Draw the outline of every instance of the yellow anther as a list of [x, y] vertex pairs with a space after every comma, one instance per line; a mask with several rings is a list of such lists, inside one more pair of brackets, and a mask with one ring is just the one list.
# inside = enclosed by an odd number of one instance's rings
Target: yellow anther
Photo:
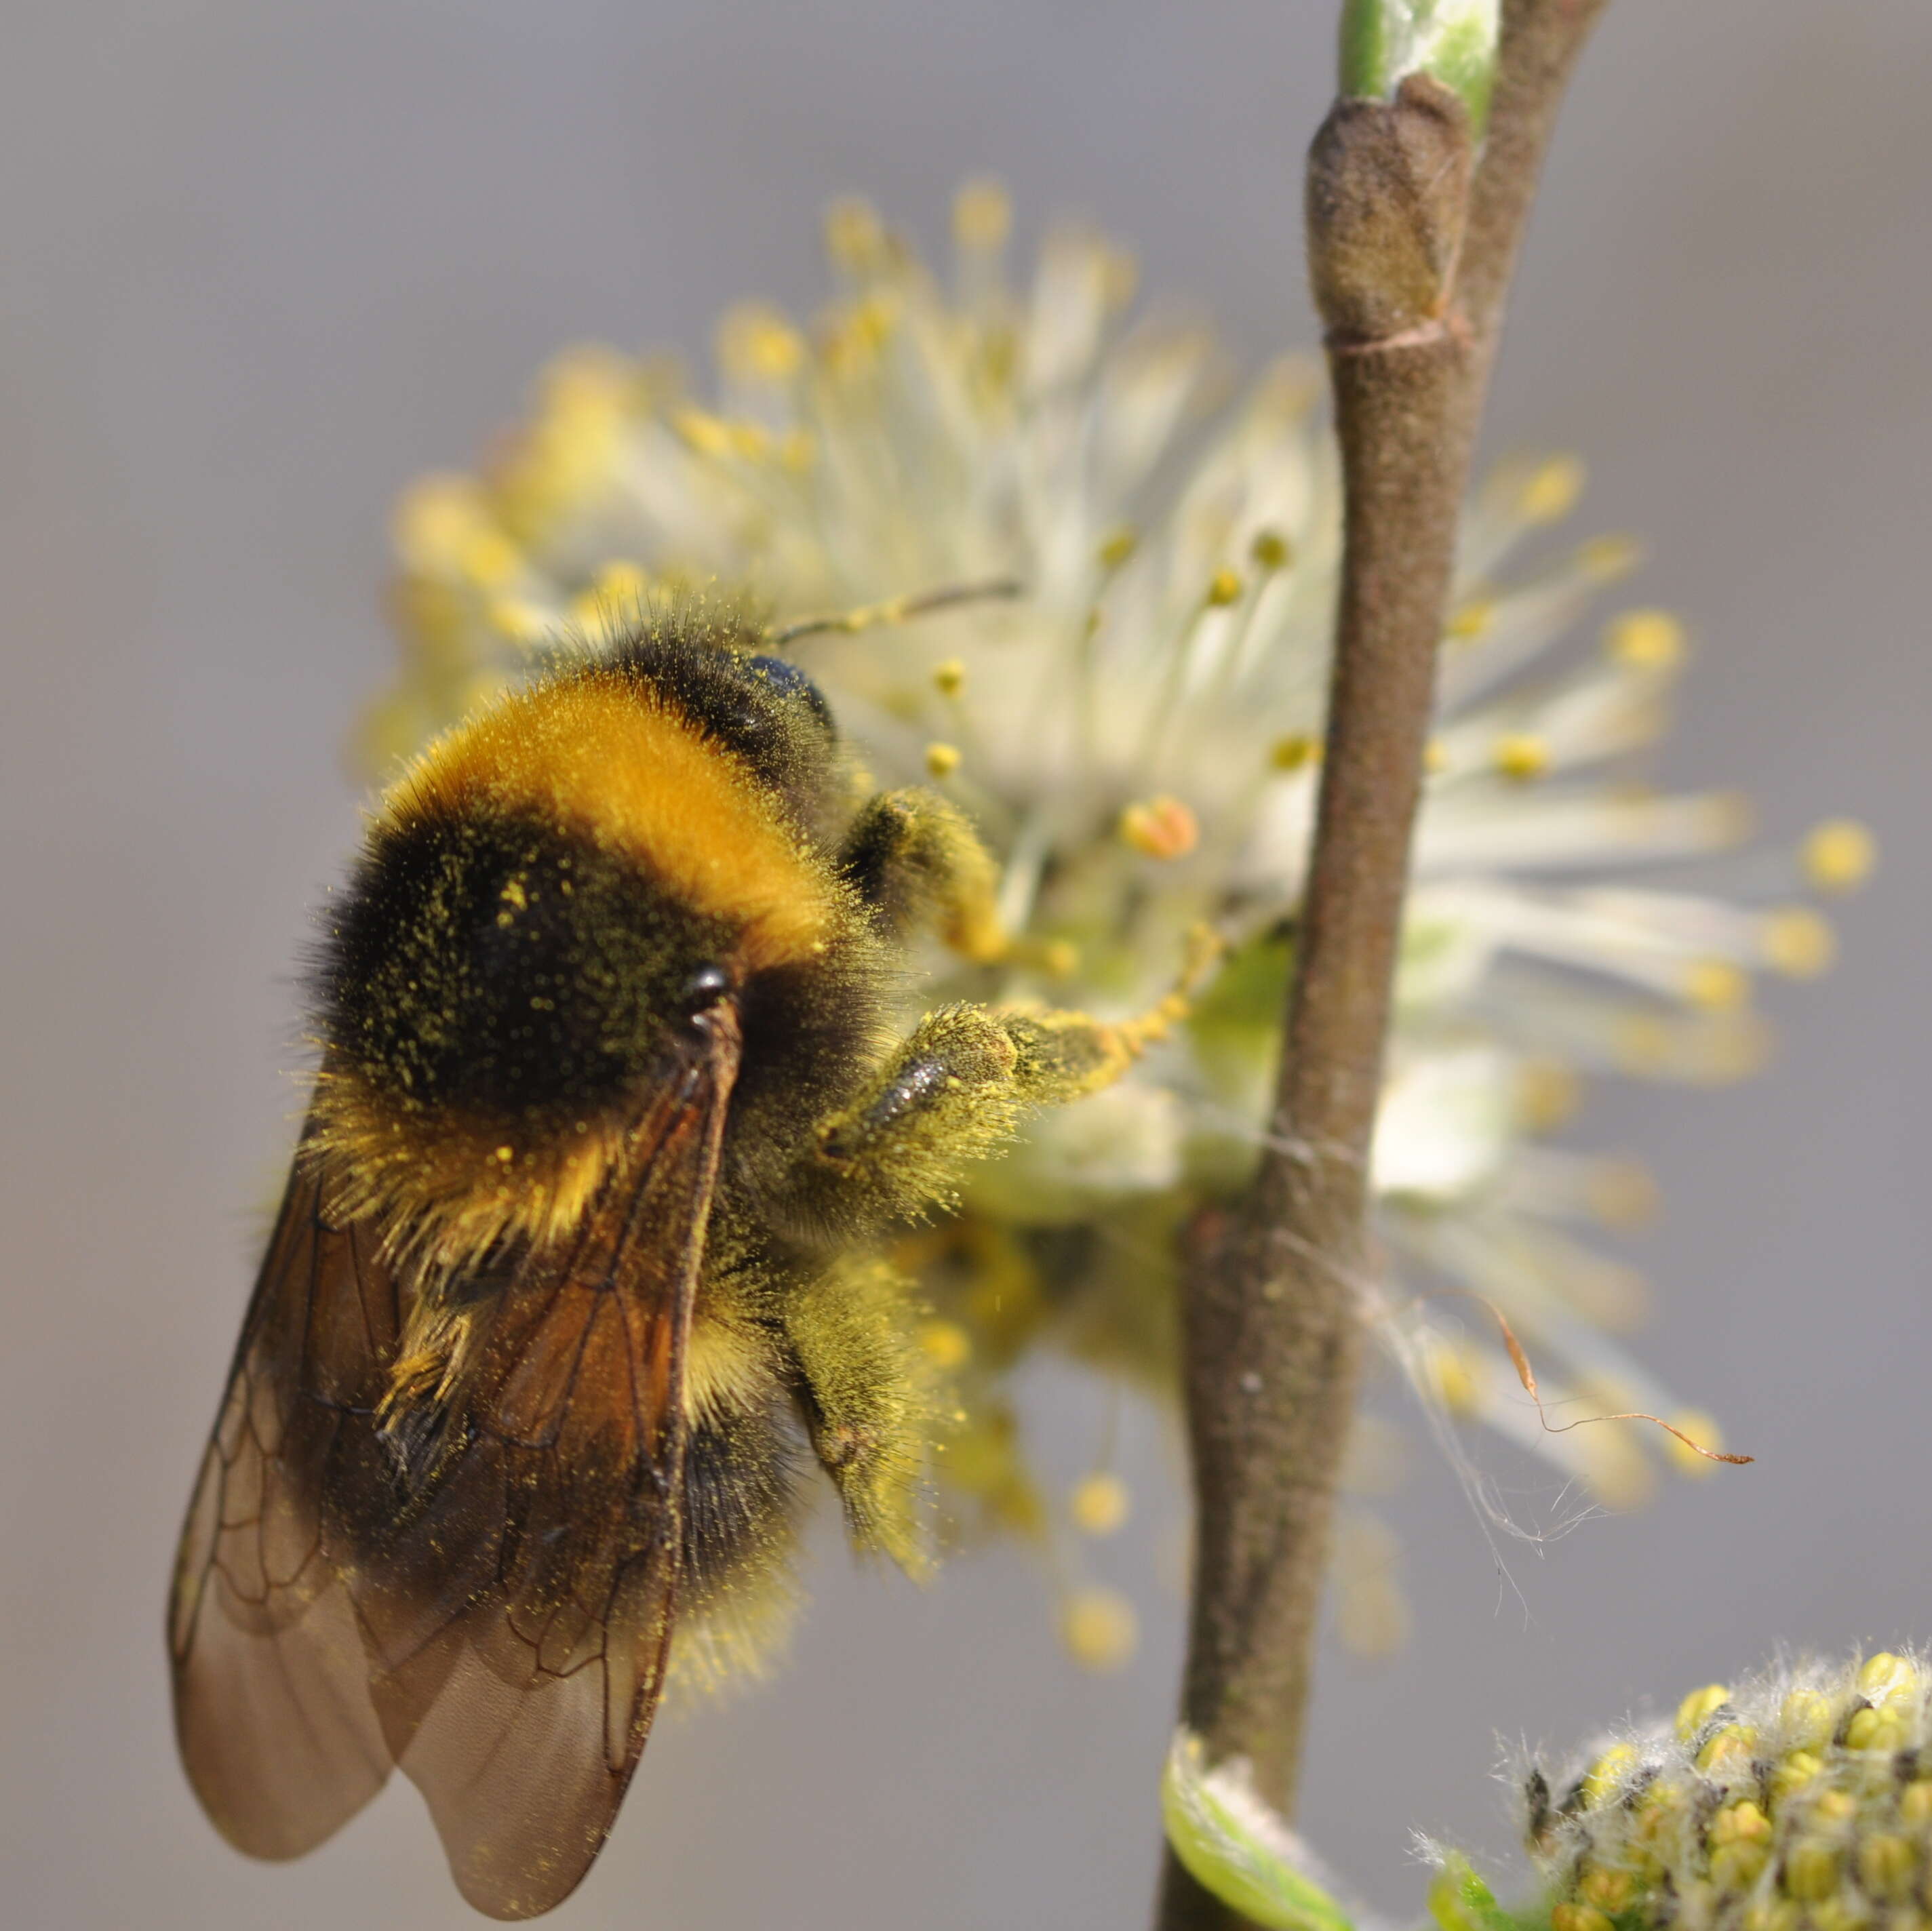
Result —
[[1139, 283], [1139, 264], [1130, 251], [1109, 246], [1103, 250], [1100, 260], [1102, 300], [1110, 310], [1117, 312], [1125, 309], [1132, 301]]
[[1075, 1526], [1086, 1534], [1098, 1537], [1112, 1534], [1124, 1524], [1130, 1512], [1130, 1495], [1126, 1483], [1114, 1474], [1096, 1472], [1076, 1483], [1070, 1495], [1069, 1512]]
[[1755, 1802], [1746, 1800], [1724, 1807], [1718, 1812], [1711, 1825], [1709, 1840], [1713, 1846], [1738, 1842], [1768, 1843], [1772, 1831], [1769, 1819]]
[[1615, 1795], [1622, 1780], [1636, 1765], [1639, 1759], [1634, 1747], [1625, 1743], [1611, 1746], [1592, 1765], [1584, 1777], [1580, 1790], [1582, 1801], [1586, 1807], [1597, 1806]]
[[1635, 1887], [1630, 1873], [1628, 1870], [1613, 1870], [1601, 1866], [1586, 1866], [1580, 1873], [1577, 1882], [1578, 1894], [1585, 1902], [1611, 1914], [1622, 1910], [1630, 1903]]
[[1445, 629], [1448, 639], [1460, 641], [1471, 640], [1484, 634], [1492, 624], [1497, 608], [1495, 599], [1487, 597], [1476, 597], [1463, 604], [1450, 615]]
[[1822, 1770], [1822, 1759], [1810, 1749], [1792, 1749], [1773, 1769], [1771, 1781], [1772, 1795], [1780, 1803], [1811, 1783]]
[[506, 1165], [513, 1163], [516, 1157], [514, 1147], [508, 1144], [502, 1144], [497, 1147], [494, 1150], [494, 1157], [500, 1163]]
[[1590, 1175], [1586, 1189], [1590, 1210], [1607, 1226], [1621, 1228], [1642, 1227], [1654, 1219], [1659, 1204], [1659, 1189], [1647, 1168], [1635, 1161], [1606, 1160], [1597, 1167]]
[[1517, 1081], [1517, 1105], [1523, 1126], [1534, 1132], [1546, 1132], [1565, 1123], [1574, 1117], [1581, 1102], [1582, 1086], [1574, 1069], [1560, 1060], [1544, 1059], [1526, 1061], [1521, 1067]]
[[1119, 826], [1120, 836], [1132, 849], [1146, 856], [1166, 862], [1178, 859], [1193, 851], [1198, 842], [1199, 826], [1193, 811], [1181, 800], [1162, 794], [1148, 801], [1130, 805], [1121, 814]]
[[1889, 1652], [1876, 1652], [1861, 1664], [1857, 1681], [1860, 1693], [1874, 1702], [1895, 1705], [1902, 1699], [1916, 1698], [1920, 1687], [1918, 1672], [1910, 1660]]
[[1832, 1828], [1849, 1825], [1856, 1817], [1858, 1800], [1850, 1792], [1843, 1789], [1828, 1789], [1820, 1793], [1812, 1805], [1811, 1816], [1815, 1822]]
[[529, 647], [544, 643], [555, 637], [560, 626], [557, 614], [520, 598], [500, 598], [491, 600], [484, 613], [490, 628], [512, 642]]
[[1081, 1667], [1100, 1673], [1118, 1669], [1131, 1658], [1138, 1642], [1138, 1621], [1132, 1604], [1115, 1591], [1094, 1586], [1070, 1592], [1062, 1606], [1061, 1634], [1070, 1653]]
[[1710, 1858], [1709, 1872], [1712, 1882], [1719, 1890], [1734, 1892], [1744, 1889], [1755, 1881], [1769, 1859], [1769, 1846], [1757, 1842], [1735, 1842], [1714, 1849]]
[[1867, 1891], [1881, 1897], [1901, 1900], [1910, 1895], [1916, 1871], [1916, 1858], [1913, 1846], [1906, 1840], [1894, 1835], [1880, 1834], [1864, 1837], [1858, 1847], [1858, 1861], [1860, 1878]]
[[1552, 1931], [1614, 1931], [1612, 1921], [1604, 1912], [1592, 1906], [1567, 1900], [1552, 1906], [1549, 1917]]
[[1285, 773], [1298, 771], [1318, 760], [1322, 754], [1321, 740], [1307, 733], [1290, 733], [1276, 740], [1269, 749], [1269, 764], [1273, 769]]
[[1003, 184], [991, 178], [980, 178], [964, 184], [956, 194], [952, 208], [952, 229], [956, 244], [964, 251], [989, 253], [1002, 247], [1010, 235], [1012, 205]]
[[1292, 548], [1286, 536], [1272, 529], [1264, 529], [1257, 532], [1250, 545], [1250, 556], [1257, 568], [1264, 572], [1274, 572], [1286, 566], [1292, 557]]
[[1834, 1846], [1811, 1841], [1796, 1845], [1786, 1856], [1784, 1886], [1790, 1897], [1802, 1902], [1816, 1903], [1827, 1898], [1838, 1888], [1840, 1863], [1839, 1855]]
[[648, 574], [641, 565], [634, 561], [617, 560], [605, 563], [594, 580], [593, 588], [597, 595], [610, 604], [620, 607], [635, 604], [644, 596], [650, 583]]
[[1932, 1779], [1918, 1779], [1906, 1785], [1900, 1793], [1898, 1803], [1900, 1822], [1918, 1829], [1932, 1824]]
[[1867, 1707], [1854, 1712], [1846, 1726], [1844, 1741], [1847, 1749], [1892, 1753], [1904, 1747], [1905, 1738], [1904, 1726], [1898, 1711], [1886, 1707]]
[[1746, 1004], [1750, 997], [1749, 975], [1733, 962], [1720, 959], [1710, 959], [1694, 962], [1685, 970], [1682, 984], [1682, 996], [1692, 1005], [1711, 1011], [1733, 1010]]
[[1678, 1738], [1688, 1743], [1700, 1732], [1714, 1714], [1727, 1702], [1730, 1694], [1727, 1686], [1714, 1683], [1689, 1693], [1680, 1703], [1674, 1720]]
[[1519, 500], [1518, 511], [1526, 521], [1535, 524], [1545, 524], [1559, 520], [1570, 512], [1580, 496], [1586, 478], [1583, 463], [1574, 456], [1565, 455], [1551, 458], [1539, 466], [1526, 481]]
[[918, 1338], [922, 1351], [932, 1365], [943, 1372], [950, 1372], [963, 1366], [973, 1354], [971, 1340], [967, 1331], [956, 1323], [941, 1319], [926, 1321], [919, 1330]]
[[950, 698], [958, 695], [963, 688], [967, 676], [966, 666], [959, 658], [948, 658], [934, 667], [932, 674], [934, 685], [940, 694]]
[[488, 520], [481, 489], [472, 478], [460, 475], [436, 474], [423, 477], [407, 488], [395, 506], [392, 520], [392, 541], [405, 567], [424, 574], [445, 575], [456, 571], [464, 542]]
[[1205, 594], [1205, 602], [1209, 607], [1226, 607], [1238, 601], [1242, 594], [1243, 583], [1240, 576], [1233, 570], [1224, 568], [1216, 571], [1210, 580]]
[[708, 457], [720, 457], [732, 453], [734, 442], [731, 425], [722, 418], [710, 412], [687, 406], [676, 412], [670, 418], [671, 427], [692, 451]]
[[1640, 559], [1640, 547], [1630, 537], [1612, 535], [1595, 538], [1580, 547], [1576, 554], [1576, 565], [1588, 580], [1606, 583], [1629, 573]]
[[1757, 1741], [1756, 1732], [1748, 1726], [1728, 1724], [1712, 1735], [1698, 1753], [1695, 1767], [1708, 1775], [1721, 1777], [1738, 1774], [1748, 1770]]
[[[1708, 1411], [1689, 1408], [1673, 1412], [1666, 1419], [1702, 1448], [1720, 1451], [1724, 1444], [1723, 1431]], [[1714, 1474], [1718, 1465], [1675, 1436], [1664, 1437], [1665, 1449], [1678, 1474], [1700, 1480]]]
[[1807, 907], [1790, 907], [1767, 913], [1760, 925], [1760, 938], [1766, 959], [1776, 970], [1793, 978], [1809, 979], [1820, 976], [1832, 966], [1836, 955], [1836, 937], [1828, 922]]
[[936, 780], [943, 780], [957, 771], [962, 762], [962, 754], [958, 747], [950, 743], [936, 741], [928, 744], [925, 751], [925, 764], [929, 775]]
[[484, 590], [500, 589], [520, 574], [524, 561], [521, 551], [509, 535], [496, 527], [481, 526], [472, 529], [460, 543], [456, 561], [460, 574]]
[[802, 367], [808, 355], [805, 338], [782, 312], [766, 304], [743, 302], [727, 310], [717, 326], [715, 352], [721, 370], [728, 379], [750, 384], [779, 384], [788, 381]]
[[1535, 734], [1526, 733], [1505, 733], [1496, 740], [1492, 753], [1494, 766], [1500, 775], [1517, 781], [1526, 781], [1541, 775], [1549, 769], [1552, 757], [1546, 741]]
[[886, 250], [886, 232], [878, 213], [870, 203], [859, 197], [844, 197], [835, 201], [827, 210], [824, 226], [824, 241], [827, 252], [836, 266], [850, 271], [863, 271], [878, 265]]
[[1821, 890], [1842, 892], [1856, 889], [1870, 877], [1877, 862], [1876, 842], [1869, 829], [1856, 820], [1844, 818], [1822, 822], [1809, 833], [1801, 847], [1801, 862], [1810, 883]]
[[1783, 1700], [1779, 1714], [1779, 1729], [1786, 1748], [1808, 1753], [1823, 1749], [1829, 1742], [1837, 1721], [1831, 1701], [1820, 1693], [1810, 1688], [1797, 1688], [1789, 1693]]
[[1040, 948], [1040, 968], [1048, 977], [1059, 980], [1071, 978], [1078, 969], [1082, 955], [1078, 945], [1063, 939], [1048, 941]]
[[1097, 561], [1103, 569], [1111, 571], [1118, 569], [1132, 557], [1138, 544], [1138, 534], [1132, 529], [1123, 526], [1112, 532], [1102, 541], [1096, 553]]
[[1683, 627], [1676, 616], [1659, 609], [1636, 609], [1624, 613], [1610, 621], [1604, 633], [1604, 649], [1614, 661], [1635, 669], [1661, 671], [1676, 667], [1681, 661], [1685, 649]]

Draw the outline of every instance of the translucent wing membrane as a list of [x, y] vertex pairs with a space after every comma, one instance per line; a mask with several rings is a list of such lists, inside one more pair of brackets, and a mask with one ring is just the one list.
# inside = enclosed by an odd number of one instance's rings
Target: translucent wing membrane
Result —
[[739, 1042], [729, 1006], [714, 1009], [650, 1099], [624, 1162], [568, 1244], [454, 1291], [478, 1296], [450, 1396], [428, 1435], [392, 1438], [375, 1420], [404, 1308], [366, 1228], [332, 1226], [304, 1165], [292, 1182], [184, 1536], [172, 1630], [182, 1750], [197, 1791], [225, 1835], [256, 1855], [294, 1856], [338, 1828], [399, 1765], [424, 1792], [465, 1897], [498, 1918], [534, 1916], [566, 1897], [598, 1853], [641, 1752], [663, 1682], [683, 1549], [686, 1346]]

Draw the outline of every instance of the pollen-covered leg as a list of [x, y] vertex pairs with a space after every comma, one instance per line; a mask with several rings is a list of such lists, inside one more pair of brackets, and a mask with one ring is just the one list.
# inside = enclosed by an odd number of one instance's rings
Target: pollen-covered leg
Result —
[[1143, 1053], [1185, 1015], [1192, 991], [1218, 955], [1218, 946], [1204, 935], [1198, 939], [1176, 989], [1142, 1017], [1116, 1022], [1042, 1006], [952, 1005], [928, 1015], [856, 1101], [819, 1123], [796, 1172], [794, 1196], [809, 1217], [824, 1225], [857, 1231], [920, 1217], [934, 1207], [953, 1205], [964, 1169], [1010, 1141], [1025, 1112], [1095, 1093], [1119, 1079]]
[[905, 1280], [883, 1262], [839, 1262], [786, 1298], [782, 1319], [802, 1384], [802, 1400], [814, 1452], [838, 1489], [854, 1546], [885, 1554], [909, 1575], [923, 1576], [932, 1561], [927, 1459], [939, 1419], [934, 1372], [914, 1336], [916, 1311]]
[[839, 858], [840, 868], [888, 933], [896, 937], [930, 921], [948, 945], [976, 963], [990, 963], [1005, 956], [1008, 946], [996, 912], [998, 868], [967, 817], [946, 800], [926, 790], [911, 787], [878, 795], [864, 808], [848, 832]]

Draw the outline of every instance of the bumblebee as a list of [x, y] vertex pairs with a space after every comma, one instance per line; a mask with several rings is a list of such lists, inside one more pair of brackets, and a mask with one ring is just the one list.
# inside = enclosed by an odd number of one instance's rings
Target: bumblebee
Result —
[[169, 1617], [177, 1733], [188, 1774], [212, 1821], [243, 1852], [286, 1859], [327, 1839], [400, 1768], [424, 1795], [463, 1895], [501, 1919], [538, 1915], [572, 1892], [600, 1851], [644, 1745], [671, 1660], [742, 1652], [783, 1591], [804, 1469], [815, 1462], [838, 1492], [854, 1544], [916, 1569], [923, 1558], [920, 1474], [934, 1421], [909, 1290], [873, 1252], [889, 1230], [948, 1205], [962, 1169], [1009, 1139], [1024, 1113], [1108, 1084], [1179, 1014], [1179, 994], [1142, 1020], [1118, 1024], [1028, 1006], [948, 1005], [895, 1038], [890, 1018], [922, 931], [982, 963], [1001, 956], [993, 862], [959, 811], [920, 788], [872, 794], [817, 688], [741, 612], [697, 606], [659, 613], [604, 649], [566, 654], [434, 743], [382, 796], [347, 886], [333, 903], [310, 991], [318, 1066], [308, 1118], [187, 1516]]

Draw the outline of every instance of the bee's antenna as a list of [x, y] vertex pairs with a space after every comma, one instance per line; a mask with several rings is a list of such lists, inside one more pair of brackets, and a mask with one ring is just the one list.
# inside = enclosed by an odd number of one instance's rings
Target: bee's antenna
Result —
[[854, 634], [877, 626], [899, 622], [962, 604], [984, 600], [1012, 600], [1024, 595], [1025, 586], [1018, 579], [1004, 578], [978, 583], [952, 586], [901, 597], [844, 612], [815, 614], [767, 631], [765, 641], [781, 648], [805, 637], [826, 633]]

